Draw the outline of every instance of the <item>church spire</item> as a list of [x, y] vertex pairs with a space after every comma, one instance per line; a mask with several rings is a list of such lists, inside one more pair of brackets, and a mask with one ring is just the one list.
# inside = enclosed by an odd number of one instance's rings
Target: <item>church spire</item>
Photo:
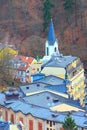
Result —
[[46, 56], [50, 56], [50, 57], [54, 54], [58, 53], [59, 55], [58, 45], [58, 41], [55, 34], [54, 27], [52, 19], [51, 19], [49, 28], [48, 37], [45, 44], [45, 54]]
[[51, 18], [50, 26], [49, 26], [48, 39], [49, 44], [52, 45], [55, 43], [56, 39], [55, 30], [54, 32], [54, 27], [52, 19]]

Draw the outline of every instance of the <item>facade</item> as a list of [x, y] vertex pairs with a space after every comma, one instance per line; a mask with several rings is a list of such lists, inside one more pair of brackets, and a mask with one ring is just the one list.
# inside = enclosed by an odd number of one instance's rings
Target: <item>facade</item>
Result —
[[16, 55], [10, 62], [11, 65], [14, 71], [13, 76], [15, 80], [19, 79], [20, 81], [20, 82], [24, 83], [29, 82], [31, 82], [31, 74], [35, 73], [36, 70], [34, 69], [36, 68], [30, 67], [34, 65], [32, 64], [36, 64], [37, 61], [34, 59], [36, 58], [23, 56], [19, 55]]
[[[41, 72], [41, 68], [42, 62], [41, 61], [37, 61], [33, 63], [32, 63], [29, 68], [30, 72], [30, 76], [34, 75], [35, 73], [35, 75], [40, 73]], [[32, 83], [32, 79], [31, 77], [31, 81]]]

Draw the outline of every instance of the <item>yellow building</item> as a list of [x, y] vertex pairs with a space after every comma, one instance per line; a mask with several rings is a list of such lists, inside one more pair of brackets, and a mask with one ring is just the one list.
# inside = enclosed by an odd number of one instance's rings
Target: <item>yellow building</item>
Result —
[[67, 78], [70, 82], [70, 85], [67, 86], [70, 86], [66, 89], [68, 89], [67, 93], [68, 92], [71, 98], [72, 96], [75, 100], [80, 99], [81, 104], [83, 104], [84, 94], [85, 83], [84, 82], [85, 78], [84, 74], [84, 70], [83, 65], [79, 58], [71, 56], [64, 56], [60, 54], [61, 55], [57, 54], [59, 55], [53, 55], [51, 59], [46, 63], [42, 65], [42, 69], [41, 73], [45, 74], [46, 76], [51, 75], [52, 75], [65, 79]]

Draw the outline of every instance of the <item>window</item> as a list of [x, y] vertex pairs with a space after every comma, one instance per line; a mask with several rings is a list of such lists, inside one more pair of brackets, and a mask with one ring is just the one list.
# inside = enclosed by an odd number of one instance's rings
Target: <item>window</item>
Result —
[[50, 127], [52, 127], [52, 121], [50, 121]]
[[56, 46], [54, 49], [55, 53], [57, 50]]
[[49, 128], [46, 129], [49, 130]]
[[74, 77], [76, 75], [77, 71], [75, 70], [72, 74]]
[[5, 111], [5, 120], [8, 121], [8, 113], [9, 112]]
[[39, 71], [39, 68], [37, 68], [37, 71]]
[[47, 57], [49, 54], [49, 48], [47, 46]]
[[23, 124], [24, 122], [22, 117], [21, 117], [19, 117], [19, 122], [20, 120]]
[[27, 70], [27, 73], [29, 73], [29, 70]]
[[23, 75], [23, 71], [21, 71], [21, 75]]
[[49, 121], [47, 119], [47, 124], [49, 124]]
[[33, 130], [33, 120], [29, 120], [29, 130]]
[[11, 114], [11, 121], [14, 125], [14, 116], [15, 115]]
[[42, 123], [38, 122], [38, 130], [42, 130]]

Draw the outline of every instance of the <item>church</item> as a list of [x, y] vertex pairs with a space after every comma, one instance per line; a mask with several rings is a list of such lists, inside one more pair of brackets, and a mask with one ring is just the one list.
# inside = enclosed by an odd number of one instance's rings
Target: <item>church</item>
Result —
[[81, 105], [85, 104], [83, 103], [84, 97], [84, 89], [86, 86], [84, 82], [85, 78], [84, 73], [84, 69], [83, 64], [80, 59], [81, 58], [79, 58], [75, 56], [70, 56], [72, 55], [65, 56], [59, 52], [59, 51], [58, 47], [59, 43], [56, 37], [54, 28], [53, 21], [51, 20], [49, 28], [48, 36], [45, 44], [45, 56], [43, 58], [43, 63], [45, 60], [45, 62], [41, 67], [41, 73], [44, 74], [45, 74], [45, 76], [53, 75], [59, 77], [63, 79], [67, 79], [66, 78], [70, 81], [70, 84], [68, 88], [68, 92], [69, 96], [75, 100], [78, 100], [79, 98]]

